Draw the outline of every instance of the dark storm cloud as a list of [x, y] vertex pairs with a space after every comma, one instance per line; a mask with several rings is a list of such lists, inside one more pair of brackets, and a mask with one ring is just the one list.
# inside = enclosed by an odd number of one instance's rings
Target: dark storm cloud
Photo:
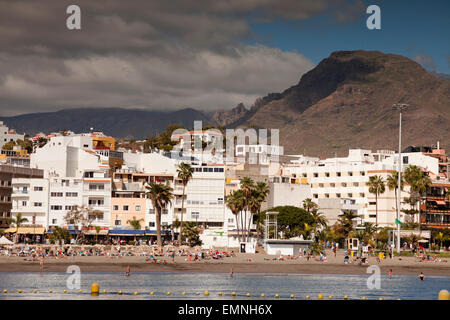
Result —
[[[80, 1], [52, 0], [28, 1], [0, 1], [0, 114], [4, 115], [76, 107], [108, 107], [169, 108], [194, 107], [206, 109], [229, 108], [242, 101], [248, 105], [256, 98], [270, 91], [281, 90], [297, 82], [301, 74], [313, 67], [313, 63], [297, 52], [284, 52], [275, 48], [248, 45], [243, 41], [254, 38], [249, 25], [251, 19], [270, 21], [277, 19], [297, 20], [328, 12], [330, 19], [341, 22], [350, 21], [355, 14], [352, 1], [334, 0], [296, 1], [238, 0], [222, 1], [189, 1], [183, 0], [160, 1], [134, 0]], [[81, 7], [81, 30], [71, 31], [66, 28], [66, 7], [74, 3]], [[329, 8], [340, 8], [331, 14]]]

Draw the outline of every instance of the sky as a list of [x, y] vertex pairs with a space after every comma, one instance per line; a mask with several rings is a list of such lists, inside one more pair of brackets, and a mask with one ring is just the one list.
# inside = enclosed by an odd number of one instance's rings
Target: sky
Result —
[[[444, 0], [425, 1], [405, 0], [377, 1], [357, 0], [245, 0], [224, 0], [220, 1], [198, 0], [136, 0], [132, 1], [112, 0], [99, 1], [83, 0], [18, 0], [12, 1], [0, 0], [0, 117], [27, 113], [55, 111], [70, 108], [89, 108], [112, 107], [158, 110], [174, 110], [188, 107], [209, 111], [231, 109], [242, 101], [248, 109], [257, 98], [272, 92], [280, 92], [297, 83], [301, 77], [334, 51], [363, 49], [403, 55], [416, 61], [429, 71], [450, 74], [450, 47], [448, 37], [450, 29], [450, 1]], [[75, 3], [81, 8], [81, 30], [70, 30], [66, 27], [67, 7]], [[367, 6], [377, 4], [381, 11], [381, 30], [369, 30], [366, 26]]]

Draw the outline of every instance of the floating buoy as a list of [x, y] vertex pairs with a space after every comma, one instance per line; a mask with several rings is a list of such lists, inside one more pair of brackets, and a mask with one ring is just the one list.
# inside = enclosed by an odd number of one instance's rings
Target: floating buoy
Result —
[[37, 292], [36, 288], [33, 292], [33, 293], [37, 293]]
[[251, 296], [250, 293], [247, 293], [246, 296], [249, 297]]
[[204, 295], [207, 296], [209, 295], [209, 291], [204, 291]]
[[19, 288], [18, 293], [22, 293], [22, 289], [21, 291]]
[[108, 293], [107, 292], [104, 288], [103, 293], [104, 294]]
[[138, 295], [138, 294], [137, 290], [135, 293], [134, 291], [134, 295]]
[[291, 299], [294, 299], [295, 296], [292, 294], [290, 296]]
[[53, 293], [53, 291], [51, 290], [49, 290], [49, 293]]
[[366, 299], [365, 295], [363, 298], [362, 296], [362, 300], [366, 300]]
[[333, 297], [331, 294], [328, 298], [331, 300]]
[[168, 290], [167, 295], [171, 295], [171, 292], [169, 291]]
[[84, 292], [80, 289], [79, 292], [80, 293]]
[[310, 296], [308, 295], [304, 298], [309, 299], [310, 299]]
[[186, 294], [186, 292], [182, 292], [182, 295], [185, 296]]
[[377, 300], [383, 300], [383, 298], [381, 297]]
[[218, 292], [218, 295], [221, 296], [222, 296], [222, 292]]
[[444, 289], [440, 291], [438, 295], [438, 300], [450, 300], [450, 295], [448, 291]]
[[236, 296], [236, 293], [234, 292], [232, 292], [232, 296]]
[[264, 298], [265, 296], [265, 294], [263, 292], [261, 295], [261, 298]]
[[67, 293], [67, 290], [65, 288], [63, 292], [66, 293]]
[[323, 295], [322, 294], [318, 294], [317, 298], [318, 296], [318, 299], [323, 299]]
[[6, 289], [2, 292], [7, 293], [7, 290]]
[[117, 293], [120, 295], [122, 295], [123, 292], [121, 290]]
[[348, 300], [348, 296], [344, 296], [344, 300]]
[[279, 298], [279, 295], [277, 294], [275, 294], [275, 298]]
[[95, 282], [91, 284], [91, 295], [98, 295], [100, 290], [100, 287], [98, 283], [96, 282]]
[[150, 291], [150, 294], [152, 297], [155, 293], [152, 291], [151, 293]]

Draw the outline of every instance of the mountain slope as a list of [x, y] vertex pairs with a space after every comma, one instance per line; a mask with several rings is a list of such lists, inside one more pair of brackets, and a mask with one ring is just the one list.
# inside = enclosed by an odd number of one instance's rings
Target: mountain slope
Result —
[[327, 156], [338, 154], [345, 155], [348, 149], [356, 146], [373, 149], [398, 149], [398, 112], [392, 110], [393, 103], [406, 103], [412, 105], [403, 117], [403, 145], [435, 144], [439, 140], [443, 147], [450, 148], [450, 81], [438, 78], [428, 72], [415, 62], [402, 56], [372, 51], [341, 51], [332, 53], [330, 57], [322, 61], [311, 71], [303, 75], [299, 83], [279, 94], [272, 94], [256, 101], [250, 110], [251, 115], [240, 125], [267, 128], [280, 128], [280, 141], [288, 152]]
[[192, 109], [186, 109], [170, 112], [134, 110], [115, 108], [102, 108], [100, 109], [69, 109], [56, 112], [27, 114], [11, 117], [0, 117], [10, 128], [14, 128], [19, 132], [25, 132], [31, 134], [42, 132], [46, 133], [64, 130], [71, 130], [75, 132], [88, 132], [92, 128], [97, 131], [102, 131], [106, 134], [118, 137], [133, 137], [137, 139], [142, 139], [162, 131], [170, 124], [178, 124], [191, 129], [195, 120], [202, 120], [204, 125], [209, 124], [209, 118], [199, 111]]

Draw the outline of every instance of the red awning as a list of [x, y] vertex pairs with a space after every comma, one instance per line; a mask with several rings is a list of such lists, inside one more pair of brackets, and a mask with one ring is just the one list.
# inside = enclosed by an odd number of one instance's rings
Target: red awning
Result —
[[438, 201], [434, 201], [439, 205], [444, 205], [447, 203], [445, 201], [441, 200], [436, 200]]

